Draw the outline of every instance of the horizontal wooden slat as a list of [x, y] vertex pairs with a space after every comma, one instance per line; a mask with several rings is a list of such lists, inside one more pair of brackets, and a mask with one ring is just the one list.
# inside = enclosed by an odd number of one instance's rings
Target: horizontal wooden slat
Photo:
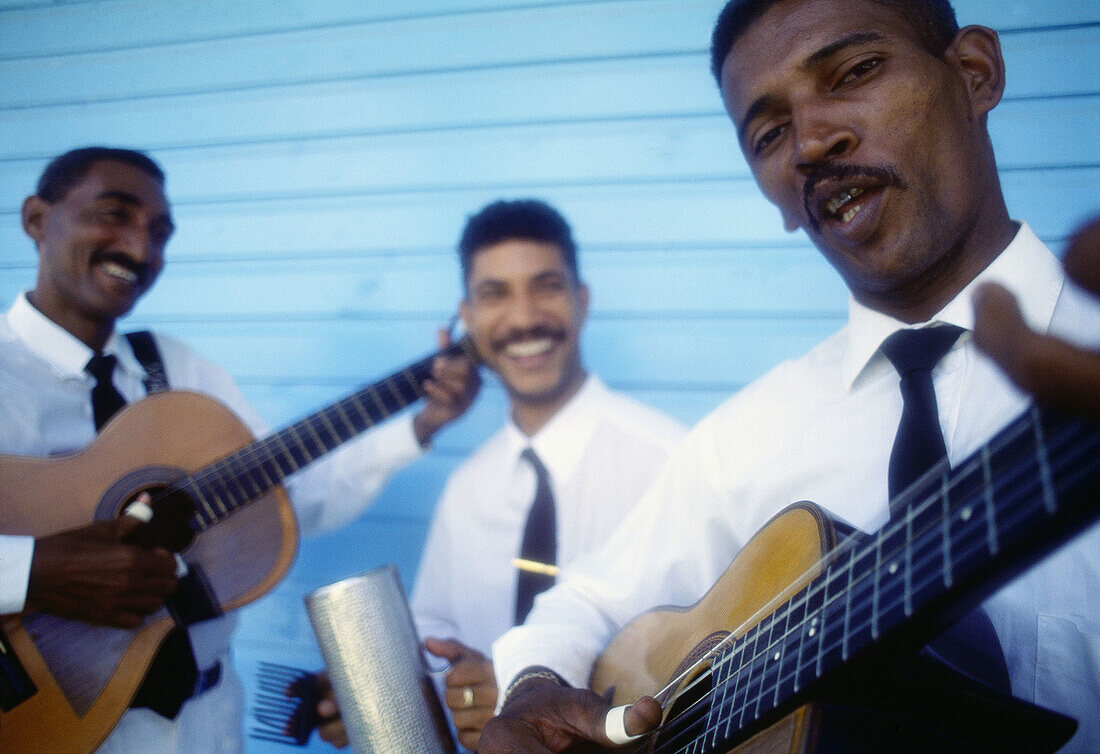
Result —
[[[171, 259], [264, 259], [283, 256], [305, 256], [322, 252], [394, 254], [414, 250], [451, 249], [468, 213], [501, 195], [497, 191], [480, 190], [351, 197], [176, 205], [177, 234], [170, 246]], [[783, 231], [777, 213], [749, 178], [661, 184], [545, 187], [513, 187], [512, 195], [539, 195], [557, 205], [571, 221], [581, 245], [599, 248], [662, 248], [794, 245], [801, 242]], [[1007, 170], [1002, 176], [1010, 212], [1026, 219], [1042, 237], [1059, 238], [1096, 208], [1096, 168], [1074, 168], [1061, 170]], [[0, 226], [0, 263], [27, 262], [29, 242], [13, 216]]]
[[[736, 386], [747, 382], [781, 359], [796, 356], [842, 325], [843, 315], [812, 318], [676, 318], [629, 320], [591, 318], [584, 333], [586, 359], [594, 371], [612, 382], [628, 382], [639, 386], [673, 383], [685, 387]], [[229, 322], [183, 325], [165, 328], [246, 382], [279, 380], [288, 383], [321, 381], [352, 385], [375, 381], [429, 350], [417, 345], [430, 341], [433, 322], [393, 321], [346, 321], [320, 328], [312, 323], [289, 322], [254, 324]]]
[[[286, 32], [321, 31], [335, 27], [386, 25], [441, 16], [483, 15], [543, 6], [625, 5], [622, 0], [598, 3], [590, 0], [403, 0], [399, 3], [365, 3], [360, 0], [312, 0], [306, 4], [297, 0], [206, 0], [200, 3], [184, 1], [150, 3], [145, 0], [104, 0], [56, 3], [46, 0], [36, 3], [25, 0], [5, 0], [0, 6], [41, 5], [0, 15], [0, 59], [48, 55], [57, 55], [148, 46], [176, 45], [195, 40], [231, 40], [255, 37], [269, 37]], [[637, 6], [637, 0], [626, 0]]]
[[[536, 65], [563, 60], [631, 58], [705, 49], [711, 16], [708, 2], [681, 2], [676, 3], [639, 1], [515, 9], [499, 14], [467, 14], [399, 20], [383, 24], [345, 24], [287, 32], [66, 55], [50, 58], [46, 66], [40, 58], [0, 60], [0, 79], [23, 81], [26, 85], [0, 92], [0, 107], [10, 108], [246, 90], [266, 86], [398, 77], [439, 71]], [[548, 27], [554, 34], [539, 33]]]
[[[391, 23], [398, 20], [461, 13], [486, 13], [547, 4], [546, 0], [482, 0], [476, 4], [466, 0], [406, 0], [402, 3], [367, 4], [354, 0], [315, 0], [306, 4], [292, 0], [224, 0], [195, 3], [168, 2], [150, 3], [139, 0], [120, 0], [116, 2], [68, 2], [60, 4], [44, 0], [3, 0], [0, 4], [0, 49], [4, 58], [67, 54], [141, 46], [176, 44], [186, 41], [246, 37], [347, 25]], [[1100, 10], [1090, 3], [1049, 3], [1032, 0], [964, 0], [954, 3], [961, 24], [982, 23], [1004, 29], [1086, 23], [1100, 20]], [[705, 11], [699, 18], [703, 28], [708, 28], [722, 5], [721, 1], [701, 4]], [[556, 5], [590, 5], [593, 0], [557, 0]], [[666, 0], [666, 5], [680, 0]]]
[[[177, 203], [269, 197], [295, 198], [310, 193], [338, 196], [492, 186], [501, 192], [536, 181], [544, 185], [747, 177], [749, 172], [737, 147], [733, 127], [723, 114], [577, 124], [538, 125], [447, 131], [430, 137], [408, 134], [315, 139], [307, 142], [181, 149], [155, 155], [166, 162], [171, 198]], [[1100, 153], [1100, 129], [1081, 129], [1081, 123], [1100, 122], [1100, 95], [1048, 100], [1013, 100], [1004, 102], [991, 117], [991, 133], [1001, 168], [1018, 168], [1095, 164]], [[43, 165], [42, 159], [0, 160], [0, 206], [11, 212], [32, 188]], [[1031, 127], [1037, 122], [1043, 123], [1043, 150], [1036, 150]]]
[[[435, 314], [442, 323], [456, 310], [461, 293], [457, 255], [447, 253], [396, 257], [364, 256], [335, 259], [268, 260], [263, 262], [172, 262], [136, 311], [143, 319], [164, 323], [192, 320], [306, 318], [317, 321], [384, 316], [389, 319]], [[664, 312], [727, 314], [760, 311], [799, 313], [834, 311], [842, 306], [846, 294], [840, 280], [810, 245], [787, 248], [581, 250], [581, 272], [591, 288], [593, 312], [659, 317]], [[0, 282], [0, 300], [9, 298], [23, 288], [6, 275]]]
[[[57, 106], [0, 110], [0, 137], [8, 156], [41, 159], [78, 144], [103, 142], [125, 144], [156, 151], [191, 146], [209, 146], [400, 132], [433, 131], [515, 123], [547, 123], [722, 113], [715, 87], [706, 70], [706, 56], [701, 53], [652, 58], [576, 63], [556, 63], [513, 70], [465, 70], [411, 77], [289, 86], [275, 78], [271, 88], [102, 103], [86, 101]], [[1012, 35], [1005, 39], [1010, 99], [1098, 93], [1091, 75], [1095, 50], [1100, 43], [1100, 26], [1080, 29]]]

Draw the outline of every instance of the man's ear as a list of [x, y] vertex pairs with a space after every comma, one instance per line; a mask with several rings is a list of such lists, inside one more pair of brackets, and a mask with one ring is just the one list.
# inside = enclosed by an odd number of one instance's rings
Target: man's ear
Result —
[[587, 318], [590, 300], [590, 290], [586, 284], [582, 283], [578, 283], [578, 290], [577, 295], [579, 303], [580, 313], [580, 324], [584, 324]]
[[26, 198], [23, 203], [21, 212], [22, 226], [27, 235], [38, 244], [43, 240], [45, 220], [49, 205], [46, 201], [36, 195], [32, 195]]
[[470, 333], [469, 308], [467, 300], [464, 297], [459, 303], [459, 315], [463, 323], [464, 329]]
[[1005, 67], [997, 33], [992, 29], [981, 26], [966, 26], [958, 32], [945, 54], [948, 63], [955, 67], [965, 82], [974, 113], [978, 117], [984, 116], [998, 104], [1004, 92], [1005, 84]]

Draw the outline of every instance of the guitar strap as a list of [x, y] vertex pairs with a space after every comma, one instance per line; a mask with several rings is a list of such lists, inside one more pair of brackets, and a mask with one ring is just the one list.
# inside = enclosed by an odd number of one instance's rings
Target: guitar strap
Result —
[[138, 361], [146, 372], [145, 385], [148, 394], [163, 392], [169, 390], [169, 385], [161, 356], [152, 333], [146, 329], [125, 334]]

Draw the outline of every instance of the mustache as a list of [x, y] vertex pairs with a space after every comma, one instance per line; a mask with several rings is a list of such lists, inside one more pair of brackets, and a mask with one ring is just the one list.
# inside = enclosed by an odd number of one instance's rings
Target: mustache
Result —
[[524, 329], [515, 328], [508, 331], [498, 338], [492, 341], [491, 345], [493, 349], [499, 351], [514, 343], [530, 340], [534, 340], [548, 337], [554, 339], [563, 340], [566, 336], [565, 329], [546, 325], [538, 325]]
[[135, 274], [142, 285], [147, 285], [151, 282], [153, 275], [153, 271], [150, 265], [142, 263], [136, 262], [123, 252], [104, 250], [93, 253], [92, 259], [93, 263], [106, 262], [112, 262], [129, 270]]
[[888, 165], [855, 165], [844, 163], [825, 163], [816, 168], [807, 175], [803, 188], [802, 197], [806, 214], [815, 231], [819, 229], [819, 223], [815, 214], [812, 210], [814, 195], [818, 185], [826, 181], [839, 182], [855, 178], [869, 179], [885, 186], [890, 186], [905, 190], [909, 187], [895, 167]]

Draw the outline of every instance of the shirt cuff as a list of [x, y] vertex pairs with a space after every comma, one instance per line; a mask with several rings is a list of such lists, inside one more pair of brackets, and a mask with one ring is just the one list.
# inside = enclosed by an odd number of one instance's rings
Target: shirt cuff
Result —
[[[530, 667], [536, 666], [548, 668], [560, 676], [565, 682], [574, 687], [585, 688], [595, 658], [582, 650], [583, 643], [577, 641], [570, 630], [563, 626], [532, 626], [520, 625], [509, 630], [494, 642], [492, 648], [494, 671], [496, 675], [498, 689], [507, 689], [519, 674]], [[503, 701], [503, 693], [498, 701], [498, 707]]]
[[33, 536], [22, 536], [6, 535], [0, 537], [0, 614], [17, 613], [24, 609], [35, 540]]

